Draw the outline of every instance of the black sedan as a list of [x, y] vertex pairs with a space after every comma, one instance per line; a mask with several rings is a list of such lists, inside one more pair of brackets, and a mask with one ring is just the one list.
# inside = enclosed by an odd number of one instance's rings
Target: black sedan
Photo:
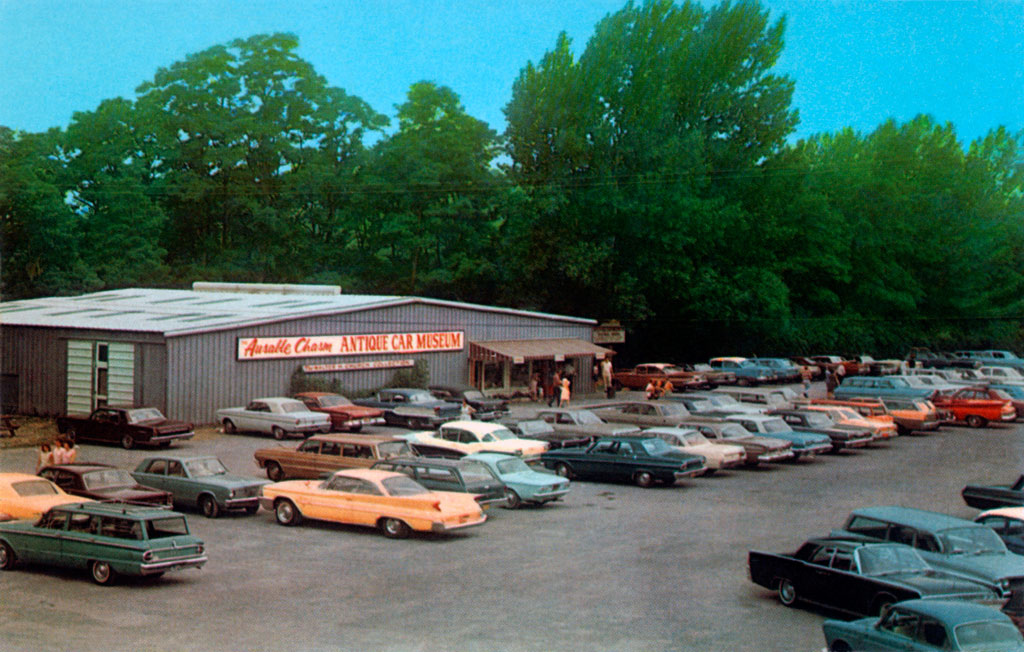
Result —
[[172, 496], [169, 492], [141, 485], [126, 471], [104, 464], [88, 463], [47, 466], [41, 469], [38, 475], [52, 481], [67, 493], [96, 500], [112, 500], [139, 504], [172, 505]]
[[555, 470], [559, 475], [569, 478], [593, 478], [631, 481], [642, 487], [650, 487], [657, 481], [672, 485], [676, 480], [704, 473], [706, 469], [704, 458], [679, 451], [657, 437], [640, 437], [623, 436], [602, 438], [585, 448], [562, 448], [542, 453], [540, 460], [546, 468]]
[[932, 568], [911, 546], [893, 543], [873, 543], [851, 538], [826, 537], [808, 540], [793, 555], [751, 551], [747, 557], [751, 582], [776, 591], [781, 602], [789, 607], [801, 601], [859, 616], [876, 616], [889, 605], [902, 600], [929, 597], [967, 600], [1000, 606], [1003, 601], [991, 585]]
[[1024, 475], [1020, 475], [1013, 484], [1005, 485], [983, 485], [975, 484], [967, 485], [961, 493], [966, 505], [979, 509], [991, 509], [1001, 507], [1020, 506], [1024, 505]]

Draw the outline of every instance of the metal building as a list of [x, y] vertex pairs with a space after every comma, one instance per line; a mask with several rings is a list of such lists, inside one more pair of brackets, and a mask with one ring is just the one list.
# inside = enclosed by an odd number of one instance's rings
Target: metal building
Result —
[[53, 297], [0, 303], [0, 330], [2, 334], [0, 399], [4, 412], [44, 415], [89, 412], [98, 405], [156, 406], [170, 417], [202, 423], [213, 422], [216, 409], [244, 404], [256, 397], [286, 394], [295, 371], [337, 380], [349, 391], [364, 391], [384, 386], [398, 369], [412, 367], [418, 359], [427, 362], [431, 382], [472, 384], [491, 393], [508, 394], [525, 389], [532, 373], [546, 374], [556, 366], [574, 371], [574, 392], [593, 391], [592, 364], [614, 351], [592, 344], [595, 320], [407, 296], [344, 295], [334, 286], [281, 286], [196, 283], [192, 290], [124, 289], [71, 297]]

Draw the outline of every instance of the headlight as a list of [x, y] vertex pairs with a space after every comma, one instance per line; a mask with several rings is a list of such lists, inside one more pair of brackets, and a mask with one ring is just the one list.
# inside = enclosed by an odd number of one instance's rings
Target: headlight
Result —
[[234, 498], [236, 494], [236, 492], [235, 490], [231, 490], [229, 493], [229, 498]]

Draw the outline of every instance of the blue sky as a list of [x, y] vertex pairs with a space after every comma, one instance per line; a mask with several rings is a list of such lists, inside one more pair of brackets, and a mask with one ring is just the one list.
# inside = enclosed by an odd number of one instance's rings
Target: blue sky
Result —
[[[0, 125], [30, 132], [67, 126], [74, 112], [93, 110], [104, 98], [133, 97], [134, 89], [161, 68], [211, 46], [260, 33], [284, 31], [299, 35], [301, 55], [333, 84], [368, 101], [375, 109], [391, 116], [412, 83], [427, 79], [450, 87], [461, 96], [468, 113], [504, 130], [503, 106], [509, 101], [513, 82], [527, 61], [538, 61], [564, 29], [580, 53], [600, 18], [623, 7], [625, 0], [230, 0], [0, 0]], [[796, 79], [794, 103], [802, 118], [795, 137], [851, 126], [866, 133], [890, 117], [904, 122], [920, 112], [954, 124], [962, 141], [970, 141], [1001, 124], [1015, 131], [1024, 129], [1024, 0], [913, 2], [883, 1], [761, 0], [774, 16], [788, 15], [786, 48], [776, 70]]]

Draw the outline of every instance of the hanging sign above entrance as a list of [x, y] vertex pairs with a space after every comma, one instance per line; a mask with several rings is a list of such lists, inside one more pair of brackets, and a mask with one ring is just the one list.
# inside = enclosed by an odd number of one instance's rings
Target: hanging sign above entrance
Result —
[[403, 354], [448, 351], [458, 351], [464, 349], [464, 334], [461, 330], [460, 331], [429, 332], [320, 336], [249, 338], [237, 338], [237, 360], [248, 360], [399, 353]]

